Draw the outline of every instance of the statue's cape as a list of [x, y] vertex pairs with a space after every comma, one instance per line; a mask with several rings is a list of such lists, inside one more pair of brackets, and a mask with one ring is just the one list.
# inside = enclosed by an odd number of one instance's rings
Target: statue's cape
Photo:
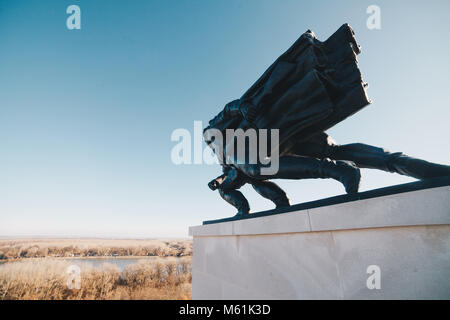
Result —
[[[279, 129], [279, 146], [281, 154], [295, 141], [305, 141], [318, 132], [326, 130], [358, 111], [370, 103], [361, 74], [357, 66], [357, 56], [360, 52], [360, 48], [355, 39], [353, 29], [347, 24], [346, 23], [324, 42], [318, 40], [313, 32], [308, 30], [284, 53], [274, 62], [241, 98], [242, 102], [254, 104], [258, 109], [258, 116], [254, 124], [260, 129]], [[219, 129], [234, 128], [239, 127], [234, 120], [228, 119], [223, 123], [214, 125]]]

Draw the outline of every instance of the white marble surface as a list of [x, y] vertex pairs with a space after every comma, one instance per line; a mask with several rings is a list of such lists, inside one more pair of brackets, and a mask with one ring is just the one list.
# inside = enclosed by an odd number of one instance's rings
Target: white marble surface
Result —
[[282, 233], [320, 231], [354, 229], [395, 226], [429, 225], [450, 224], [450, 186], [440, 187], [403, 193], [327, 206], [257, 218], [240, 220], [215, 224], [194, 226], [189, 228], [189, 235], [196, 237], [205, 236], [248, 235]]
[[[193, 273], [193, 299], [450, 299], [450, 187], [440, 187], [302, 211], [212, 225], [192, 227], [190, 231], [194, 238]], [[366, 272], [368, 265], [378, 265], [381, 271], [381, 289], [368, 289], [365, 282], [369, 276]]]

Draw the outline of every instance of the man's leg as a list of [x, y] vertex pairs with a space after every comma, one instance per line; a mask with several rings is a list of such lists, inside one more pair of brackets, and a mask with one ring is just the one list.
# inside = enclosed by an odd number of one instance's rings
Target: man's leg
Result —
[[331, 178], [340, 181], [345, 187], [347, 193], [355, 193], [358, 191], [360, 179], [360, 173], [359, 169], [351, 164], [344, 161], [333, 161], [327, 158], [320, 160], [313, 158], [297, 156], [282, 156], [279, 160], [279, 169], [277, 173], [269, 176], [261, 174], [261, 169], [264, 165], [256, 164], [234, 164], [238, 169], [250, 178], [259, 180], [276, 179], [297, 179], [320, 178]]
[[377, 169], [389, 172], [393, 172], [413, 177], [419, 179], [423, 179], [450, 175], [450, 166], [433, 163], [407, 156], [400, 152], [391, 153], [384, 149], [360, 143], [341, 145], [336, 144], [333, 139], [323, 132], [312, 137], [309, 141], [294, 145], [292, 151], [294, 154], [319, 158], [330, 158], [336, 160], [345, 160], [354, 162], [359, 168], [368, 168]]
[[244, 215], [249, 214], [249, 210], [250, 210], [249, 204], [247, 200], [240, 191], [234, 190], [227, 190], [219, 189], [219, 193], [222, 198], [227, 202], [236, 208], [238, 211], [236, 215]]
[[450, 176], [450, 166], [433, 163], [423, 160], [414, 158], [406, 155], [400, 152], [391, 153], [384, 149], [360, 143], [353, 143], [355, 144], [339, 145], [330, 146], [330, 150], [327, 155], [332, 159], [341, 160], [348, 160], [352, 161], [359, 167], [377, 169], [389, 172], [393, 172], [419, 179], [424, 179], [445, 176]]
[[285, 192], [276, 184], [272, 182], [264, 180], [260, 181], [256, 180], [251, 182], [253, 187], [257, 193], [266, 198], [270, 200], [275, 204], [277, 208], [289, 207], [290, 205], [289, 200]]

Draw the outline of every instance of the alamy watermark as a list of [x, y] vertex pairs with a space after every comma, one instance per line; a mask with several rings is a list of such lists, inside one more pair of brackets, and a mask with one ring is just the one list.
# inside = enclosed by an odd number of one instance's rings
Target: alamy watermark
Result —
[[[233, 165], [257, 164], [260, 166], [262, 175], [273, 175], [277, 173], [279, 168], [279, 154], [278, 150], [279, 136], [279, 129], [257, 129], [251, 128], [245, 129], [225, 129], [225, 138], [222, 131], [214, 128], [209, 128], [203, 131], [202, 121], [194, 121], [193, 136], [189, 130], [183, 128], [175, 129], [171, 135], [171, 141], [178, 143], [171, 149], [171, 162], [177, 165], [184, 164], [226, 164]], [[206, 149], [203, 146], [203, 140], [207, 145]]]
[[80, 29], [81, 29], [81, 10], [79, 6], [77, 5], [71, 5], [67, 7], [66, 12], [66, 13], [71, 15], [66, 19], [66, 25], [69, 30]]
[[[366, 25], [369, 30], [381, 30], [381, 10], [379, 6], [374, 4], [367, 7], [366, 12], [369, 16], [366, 21]], [[66, 10], [66, 13], [71, 15], [66, 19], [66, 25], [69, 30], [77, 30], [81, 29], [81, 8], [77, 5], [69, 5]]]
[[371, 275], [367, 278], [366, 283], [366, 285], [369, 290], [377, 289], [381, 289], [381, 270], [379, 266], [377, 265], [369, 265], [366, 270], [366, 273]]
[[367, 19], [366, 21], [366, 25], [369, 30], [380, 30], [381, 28], [381, 10], [379, 6], [377, 5], [371, 5], [367, 7], [366, 12], [366, 13], [370, 15]]
[[65, 272], [69, 274], [69, 275], [66, 282], [67, 288], [72, 290], [75, 289], [80, 289], [81, 287], [81, 270], [79, 266], [77, 265], [70, 265]]

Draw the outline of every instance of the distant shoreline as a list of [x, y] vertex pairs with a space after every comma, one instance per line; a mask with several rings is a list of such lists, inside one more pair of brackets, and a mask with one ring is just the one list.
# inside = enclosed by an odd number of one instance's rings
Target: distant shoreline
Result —
[[75, 238], [71, 239], [67, 238], [57, 238], [53, 239], [45, 238], [35, 239], [37, 238], [22, 239], [17, 238], [15, 239], [0, 239], [0, 261], [17, 261], [21, 259], [42, 258], [47, 258], [86, 259], [93, 258], [124, 259], [158, 257], [180, 257], [192, 255], [192, 240], [179, 240], [157, 239], [148, 240], [124, 239], [109, 239]]
[[12, 262], [23, 261], [21, 260], [46, 259], [71, 260], [76, 259], [82, 260], [97, 259], [116, 259], [120, 260], [121, 259], [152, 259], [159, 258], [163, 259], [168, 258], [178, 259], [186, 257], [192, 257], [192, 255], [176, 256], [138, 256], [132, 255], [134, 256], [83, 256], [61, 257], [55, 257], [51, 256], [39, 257], [25, 257], [10, 259], [0, 259], [0, 263]]

